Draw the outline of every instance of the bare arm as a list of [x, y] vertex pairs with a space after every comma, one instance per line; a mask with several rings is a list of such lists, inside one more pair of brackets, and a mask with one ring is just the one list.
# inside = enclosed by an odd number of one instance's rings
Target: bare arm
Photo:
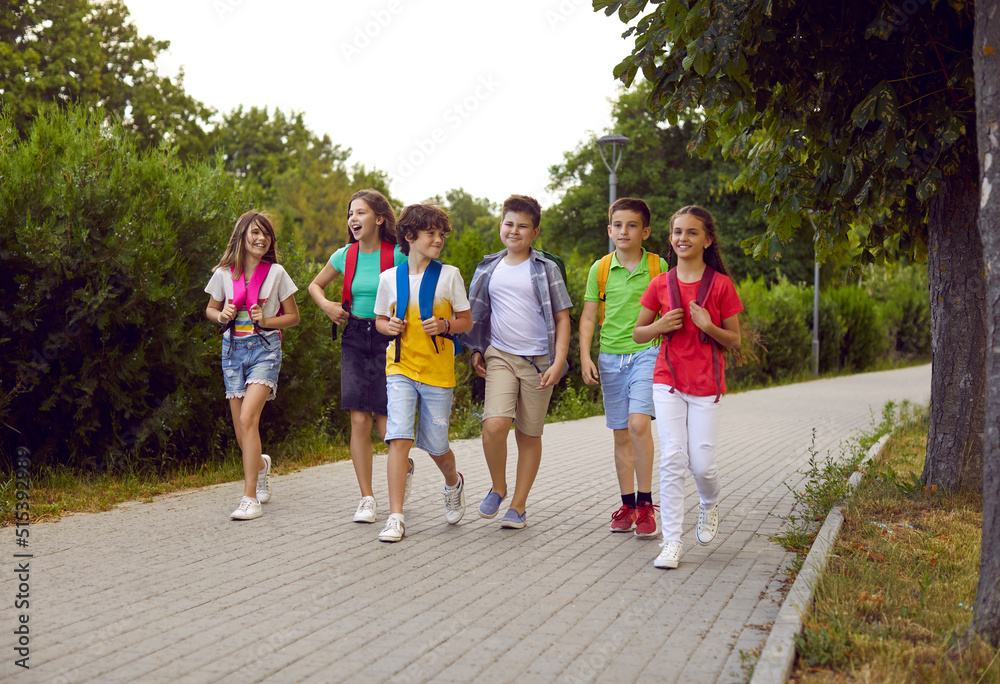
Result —
[[669, 311], [661, 319], [655, 320], [656, 312], [643, 306], [633, 330], [632, 339], [639, 344], [645, 344], [659, 336], [681, 328], [683, 324], [683, 309], [679, 308]]
[[579, 332], [581, 373], [585, 383], [589, 385], [596, 385], [599, 381], [598, 370], [591, 358], [591, 343], [596, 324], [599, 306], [598, 302], [585, 301], [579, 324]]
[[429, 318], [422, 321], [422, 327], [428, 335], [457, 334], [468, 332], [473, 326], [471, 310], [459, 312], [455, 312], [455, 318], [447, 322], [443, 319], [439, 318]]
[[334, 279], [338, 273], [328, 261], [323, 269], [313, 280], [308, 287], [309, 293], [313, 300], [324, 312], [331, 321], [339, 325], [345, 323], [349, 317], [348, 312], [344, 310], [341, 303], [328, 300], [325, 296], [325, 289]]
[[230, 304], [223, 306], [223, 302], [210, 297], [210, 300], [205, 311], [206, 318], [215, 323], [222, 324], [226, 324], [236, 316], [236, 309], [234, 305]]
[[300, 317], [296, 302], [295, 303], [294, 296], [290, 296], [281, 302], [283, 314], [268, 319], [264, 318], [262, 308], [258, 305], [254, 305], [250, 311], [251, 317], [257, 325], [263, 328], [272, 329], [285, 329], [293, 327], [299, 323]]
[[569, 309], [564, 309], [555, 313], [556, 327], [555, 352], [553, 363], [541, 377], [541, 385], [536, 389], [541, 389], [558, 383], [562, 376], [568, 354], [571, 328]]

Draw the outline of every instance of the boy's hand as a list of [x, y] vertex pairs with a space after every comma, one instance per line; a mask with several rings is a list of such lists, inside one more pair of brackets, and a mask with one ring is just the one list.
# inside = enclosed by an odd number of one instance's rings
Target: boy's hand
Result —
[[349, 318], [349, 312], [345, 310], [340, 302], [335, 302], [327, 301], [319, 306], [333, 323], [339, 325], [346, 323]]
[[587, 358], [581, 358], [581, 372], [584, 382], [589, 385], [595, 385], [599, 384], [599, 378], [598, 369], [591, 359]]
[[449, 327], [445, 320], [431, 317], [422, 321], [423, 330], [429, 335], [440, 335], [444, 334], [448, 331]]
[[484, 357], [480, 352], [474, 351], [471, 356], [471, 362], [474, 369], [478, 376], [485, 379], [486, 377], [486, 369], [484, 363]]
[[406, 321], [402, 319], [394, 317], [390, 317], [388, 321], [387, 328], [388, 336], [394, 337], [402, 334], [406, 325]]
[[544, 373], [540, 375], [541, 385], [535, 389], [541, 390], [558, 383], [562, 376], [562, 372], [565, 365], [565, 361], [556, 360]]
[[703, 331], [713, 324], [712, 323], [710, 315], [704, 308], [699, 306], [694, 300], [690, 304], [690, 312], [692, 320], [699, 329]]

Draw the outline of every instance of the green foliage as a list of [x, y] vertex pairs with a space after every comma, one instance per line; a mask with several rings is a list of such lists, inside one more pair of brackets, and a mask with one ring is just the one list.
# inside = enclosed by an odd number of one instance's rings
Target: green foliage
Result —
[[[734, 186], [754, 190], [768, 229], [750, 243], [756, 255], [766, 255], [775, 237], [786, 240], [803, 227], [802, 211], [816, 209], [824, 219], [819, 247], [822, 254], [848, 251], [862, 264], [881, 261], [897, 252], [926, 257], [925, 224], [928, 203], [940, 190], [944, 175], [962, 174], [975, 183], [972, 37], [974, 2], [922, 2], [899, 23], [899, 9], [890, 3], [836, 3], [723, 0], [719, 2], [595, 0], [594, 7], [631, 24], [624, 35], [634, 37], [634, 49], [613, 71], [628, 86], [640, 72], [653, 84], [647, 101], [651, 109], [664, 112], [672, 125], [689, 113], [704, 112], [704, 118], [692, 136], [690, 148], [705, 156], [720, 148], [725, 156], [744, 161]], [[851, 250], [848, 229], [852, 225], [872, 225], [862, 244]]]
[[[642, 198], [651, 206], [653, 231], [645, 246], [665, 258], [669, 256], [669, 220], [675, 211], [685, 205], [698, 204], [710, 210], [716, 219], [716, 229], [727, 265], [736, 278], [764, 276], [770, 282], [780, 268], [793, 282], [808, 278], [813, 255], [812, 242], [802, 237], [790, 241], [773, 240], [773, 250], [759, 261], [744, 253], [741, 243], [765, 231], [765, 225], [750, 217], [757, 206], [749, 191], [735, 189], [732, 182], [739, 172], [738, 165], [712, 154], [702, 158], [691, 157], [686, 150], [697, 122], [683, 121], [670, 127], [644, 104], [652, 87], [643, 81], [633, 91], [622, 93], [612, 107], [613, 131], [631, 138], [618, 171], [618, 197], [632, 196]], [[589, 140], [565, 155], [563, 163], [552, 167], [550, 189], [565, 192], [562, 201], [543, 212], [542, 232], [549, 249], [558, 253], [576, 250], [593, 260], [607, 252], [608, 172], [600, 157], [595, 140]]]
[[128, 8], [119, 0], [66, 0], [62, 2], [40, 2], [36, 0], [10, 0], [0, 8], [0, 104], [19, 133], [24, 136], [41, 105], [54, 103], [63, 106], [71, 102], [89, 106], [109, 119], [115, 118], [123, 122], [120, 134], [133, 134], [140, 148], [154, 148], [164, 141], [177, 146], [177, 154], [183, 158], [196, 158], [204, 152], [204, 124], [214, 111], [183, 92], [183, 71], [174, 80], [158, 75], [155, 63], [157, 56], [169, 47], [169, 43], [140, 35], [129, 19]]
[[207, 299], [203, 289], [238, 216], [252, 204], [230, 176], [213, 165], [181, 163], [172, 151], [140, 150], [119, 124], [107, 124], [101, 115], [71, 106], [65, 111], [44, 107], [22, 141], [11, 114], [0, 118], [0, 203], [6, 209], [0, 218], [3, 249], [0, 253], [0, 293], [3, 297], [0, 419], [11, 428], [3, 431], [8, 453], [13, 442], [31, 448], [36, 466], [63, 462], [102, 470], [129, 453], [157, 464], [199, 453], [212, 443], [228, 412], [221, 396], [217, 366], [218, 340], [202, 314]]
[[755, 281], [748, 278], [739, 284], [738, 292], [745, 308], [744, 321], [756, 331], [764, 348], [759, 355], [759, 363], [750, 362], [745, 366], [734, 369], [732, 374], [737, 378], [751, 378], [760, 381], [784, 381], [808, 369], [811, 350], [811, 332], [805, 321], [807, 308], [800, 289], [780, 275], [778, 280], [768, 289], [762, 277]]
[[881, 269], [870, 268], [865, 270], [865, 286], [883, 310], [888, 349], [892, 352], [906, 358], [929, 356], [931, 348], [930, 325], [930, 309], [927, 267], [923, 264], [910, 264]]
[[845, 326], [844, 339], [841, 347], [840, 366], [845, 369], [860, 370], [870, 367], [885, 351], [885, 336], [882, 316], [878, 307], [867, 291], [855, 286], [842, 286], [831, 291], [830, 296], [836, 305], [839, 317], [843, 320]]

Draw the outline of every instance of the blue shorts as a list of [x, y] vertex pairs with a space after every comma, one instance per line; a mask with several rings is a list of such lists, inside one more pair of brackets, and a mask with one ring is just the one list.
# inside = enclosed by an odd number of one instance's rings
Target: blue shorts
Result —
[[607, 427], [615, 430], [628, 428], [628, 418], [630, 414], [640, 414], [655, 417], [655, 411], [652, 399], [653, 376], [655, 364], [659, 351], [658, 345], [634, 354], [620, 354], [599, 353], [598, 368], [602, 390]]
[[246, 337], [233, 338], [231, 344], [228, 335], [223, 338], [222, 347], [222, 367], [227, 399], [245, 397], [247, 385], [255, 383], [269, 386], [270, 392], [267, 401], [275, 399], [282, 357], [281, 342], [278, 334], [266, 335], [266, 342], [256, 334]]
[[386, 376], [388, 414], [385, 443], [395, 439], [414, 440], [414, 423], [417, 418], [415, 446], [433, 456], [441, 456], [450, 450], [448, 437], [450, 416], [452, 405], [453, 388], [438, 387], [418, 382], [398, 373]]

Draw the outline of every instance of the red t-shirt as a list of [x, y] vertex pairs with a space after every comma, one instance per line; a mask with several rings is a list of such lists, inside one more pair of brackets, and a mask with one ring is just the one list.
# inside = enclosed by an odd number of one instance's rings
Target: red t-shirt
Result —
[[[682, 301], [680, 306], [669, 304], [669, 289], [667, 273], [662, 273], [651, 281], [640, 300], [643, 306], [662, 315], [675, 308], [683, 308], [685, 313], [682, 327], [675, 331], [670, 342], [663, 344], [654, 369], [654, 382], [674, 386], [678, 391], [694, 396], [715, 396], [717, 392], [712, 361], [713, 345], [702, 343], [699, 339], [699, 330], [690, 317], [689, 303], [696, 300], [700, 282], [688, 283], [678, 280]], [[723, 320], [739, 313], [743, 308], [731, 279], [725, 275], [717, 274], [704, 306], [710, 314], [713, 324], [721, 328]], [[719, 356], [721, 393], [725, 393], [724, 356], [720, 347], [714, 351]], [[670, 360], [677, 375], [675, 383], [665, 360], [665, 353], [670, 353]]]

